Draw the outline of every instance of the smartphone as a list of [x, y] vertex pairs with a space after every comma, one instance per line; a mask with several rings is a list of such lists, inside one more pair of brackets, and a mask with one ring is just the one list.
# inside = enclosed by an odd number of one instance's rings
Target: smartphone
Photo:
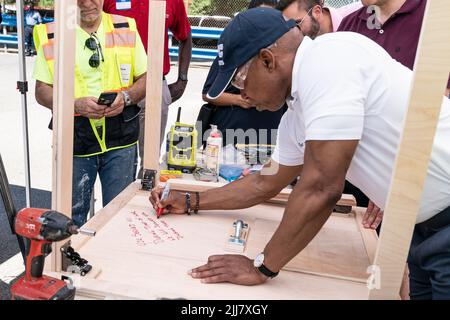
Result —
[[115, 100], [117, 96], [117, 92], [103, 92], [98, 99], [98, 104], [101, 105], [105, 105], [110, 106]]

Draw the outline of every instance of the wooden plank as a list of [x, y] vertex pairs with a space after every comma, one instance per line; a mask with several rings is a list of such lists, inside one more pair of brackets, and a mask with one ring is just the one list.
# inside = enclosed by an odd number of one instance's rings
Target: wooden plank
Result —
[[[124, 190], [112, 201], [105, 207], [103, 208], [91, 219], [84, 225], [85, 228], [97, 231], [98, 232], [134, 197], [139, 190], [140, 186], [138, 182], [135, 182], [131, 184]], [[72, 247], [77, 251], [91, 238], [84, 235], [79, 234], [72, 237]]]
[[[172, 190], [180, 191], [201, 192], [216, 188], [222, 187], [226, 185], [226, 183], [218, 182], [209, 182], [199, 181], [180, 179], [171, 179], [166, 183], [170, 183], [171, 189]], [[291, 193], [293, 189], [284, 188], [277, 196], [267, 201], [268, 203], [281, 204], [286, 204]], [[352, 195], [343, 194], [337, 205], [346, 206], [356, 206], [356, 198]]]
[[366, 209], [367, 208], [362, 208], [362, 210], [358, 209], [355, 214], [355, 220], [356, 224], [359, 229], [364, 241], [366, 250], [371, 264], [375, 263], [374, 262], [378, 241], [378, 236], [375, 230], [369, 229], [364, 228], [362, 221], [363, 221], [363, 216]]
[[[63, 213], [69, 217], [72, 217], [72, 177], [73, 153], [74, 109], [74, 91], [75, 45], [77, 13], [77, 0], [55, 1], [55, 65], [53, 95], [53, 158], [52, 187], [52, 209]], [[60, 248], [63, 243], [55, 243], [53, 246], [53, 253], [51, 257], [51, 271], [61, 271], [61, 257]]]
[[398, 299], [405, 265], [420, 203], [434, 137], [443, 98], [442, 94], [450, 69], [450, 8], [446, 0], [428, 0], [416, 59], [414, 81], [412, 86], [409, 107], [406, 117], [403, 133], [399, 147], [391, 186], [384, 215], [384, 219], [374, 265], [379, 269], [380, 287], [370, 290], [370, 299]]
[[[145, 299], [166, 298], [207, 299], [361, 299], [367, 298], [366, 284], [353, 282], [354, 279], [336, 279], [317, 276], [312, 274], [284, 271], [277, 278], [263, 286], [247, 287], [228, 284], [205, 285], [187, 275], [188, 270], [204, 263], [209, 255], [227, 253], [225, 244], [232, 222], [240, 218], [249, 224], [251, 229], [248, 239], [248, 248], [242, 253], [252, 258], [264, 247], [254, 231], [258, 220], [271, 221], [271, 228], [275, 229], [283, 214], [284, 209], [280, 206], [264, 204], [242, 210], [201, 212], [197, 215], [186, 216], [168, 215], [157, 220], [148, 200], [148, 193], [140, 190], [110, 219], [98, 232], [96, 237], [88, 239], [78, 250], [81, 255], [102, 271], [96, 280], [82, 281], [79, 286], [80, 298], [115, 299], [115, 296]], [[165, 238], [163, 242], [153, 243], [154, 237], [151, 232], [162, 229], [167, 231], [173, 228], [182, 238], [172, 240]], [[352, 216], [336, 215], [337, 219], [343, 223], [334, 223], [345, 233], [350, 229], [358, 232]], [[161, 224], [158, 228], [153, 227], [154, 223]], [[125, 192], [127, 197], [134, 192]], [[109, 213], [105, 211], [97, 215]]]
[[[254, 300], [257, 296], [259, 300], [279, 299], [280, 293], [285, 300], [302, 299], [312, 299], [316, 300], [333, 299], [340, 300], [349, 299], [358, 300], [367, 299], [366, 295], [367, 291], [364, 285], [347, 281], [328, 279], [312, 275], [287, 272], [282, 276], [272, 283], [268, 283], [263, 286], [255, 286], [249, 287], [226, 284], [214, 284], [206, 285], [194, 280], [195, 286], [189, 292], [184, 283], [180, 286], [180, 290], [172, 285], [173, 281], [167, 281], [171, 284], [164, 283], [164, 279], [155, 278], [156, 283], [150, 283], [149, 278], [140, 273], [138, 274], [144, 281], [139, 284], [104, 280], [84, 278], [73, 283], [77, 289], [76, 300], [101, 300], [176, 299], [186, 299], [186, 297], [192, 297], [191, 299], [203, 299], [211, 300], [228, 298], [234, 300], [241, 299]], [[48, 275], [59, 278], [61, 274], [52, 273]], [[282, 286], [286, 288], [284, 293], [278, 288]], [[238, 288], [235, 293], [232, 288]], [[155, 290], [158, 285], [160, 290]]]
[[[366, 283], [368, 277], [367, 270], [371, 263], [366, 246], [375, 247], [377, 240], [375, 231], [367, 229], [367, 233], [372, 233], [372, 237], [368, 238], [364, 238], [361, 231], [356, 224], [356, 219], [355, 214], [346, 215], [332, 215], [328, 220], [320, 231], [302, 252], [301, 252], [283, 267], [283, 270], [294, 271], [357, 282]], [[254, 256], [261, 251], [261, 244], [267, 243], [270, 239], [279, 225], [279, 221], [263, 219], [256, 219], [253, 228], [248, 246], [250, 256]], [[371, 242], [366, 245], [365, 240]]]
[[[148, 62], [146, 86], [146, 99], [144, 151], [144, 169], [159, 170], [160, 145], [161, 108], [162, 100], [162, 85], [163, 73], [164, 51], [166, 11], [166, 0], [149, 0], [149, 21], [152, 21], [149, 25], [148, 40]], [[155, 181], [159, 181], [158, 177]]]
[[[119, 286], [115, 283], [91, 278], [82, 277], [76, 274], [71, 274], [69, 275], [73, 282], [73, 283], [76, 288], [76, 300], [139, 300], [138, 296], [147, 296], [149, 300], [151, 298], [155, 299], [158, 297], [150, 292], [150, 290], [141, 290], [135, 287], [124, 285]], [[52, 277], [59, 278], [63, 275], [68, 275], [64, 273], [51, 272], [47, 274]]]

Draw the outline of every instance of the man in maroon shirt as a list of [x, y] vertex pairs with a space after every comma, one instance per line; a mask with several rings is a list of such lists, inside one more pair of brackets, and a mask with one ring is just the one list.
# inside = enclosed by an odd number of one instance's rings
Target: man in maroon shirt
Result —
[[[179, 42], [178, 71], [178, 79], [174, 84], [167, 85], [165, 77], [170, 71], [170, 60], [168, 48], [168, 37], [165, 38], [164, 52], [163, 81], [163, 96], [161, 120], [161, 141], [162, 141], [167, 121], [168, 109], [169, 105], [179, 99], [184, 93], [187, 83], [187, 76], [191, 58], [192, 44], [191, 30], [183, 0], [166, 0], [166, 35], [169, 29]], [[148, 50], [149, 0], [104, 0], [103, 8], [105, 12], [130, 17], [136, 19], [137, 28], [143, 43], [146, 50]], [[142, 178], [142, 161], [144, 154], [144, 129], [145, 119], [144, 112], [141, 112], [139, 147], [139, 155], [141, 159], [140, 169], [138, 176]], [[142, 102], [139, 106], [144, 107], [146, 102]]]
[[[412, 70], [414, 65], [426, 4], [426, 0], [362, 0], [364, 7], [347, 16], [339, 26], [338, 31], [353, 31], [365, 35], [380, 45], [396, 60]], [[450, 88], [450, 77], [447, 87]]]

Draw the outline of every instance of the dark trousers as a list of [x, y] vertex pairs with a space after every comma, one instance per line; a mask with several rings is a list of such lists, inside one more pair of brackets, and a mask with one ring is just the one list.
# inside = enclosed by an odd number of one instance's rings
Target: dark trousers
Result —
[[369, 200], [367, 196], [359, 189], [358, 188], [347, 181], [345, 181], [345, 185], [343, 193], [346, 194], [351, 194], [356, 197], [355, 198], [358, 206], [363, 207], [367, 207], [369, 202]]
[[31, 51], [35, 50], [34, 46], [33, 31], [34, 26], [26, 26], [25, 29], [25, 46], [27, 51]]
[[412, 300], [450, 300], [450, 207], [423, 223], [417, 224], [415, 228], [408, 258], [408, 264], [410, 275], [410, 296]]

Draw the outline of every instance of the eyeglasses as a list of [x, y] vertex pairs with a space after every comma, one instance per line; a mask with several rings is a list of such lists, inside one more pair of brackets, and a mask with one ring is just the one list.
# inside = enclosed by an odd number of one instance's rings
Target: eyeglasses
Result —
[[85, 43], [85, 47], [86, 47], [92, 51], [94, 51], [93, 55], [90, 57], [89, 61], [89, 65], [93, 68], [98, 68], [100, 65], [100, 58], [101, 56], [101, 61], [104, 62], [104, 58], [101, 47], [100, 42], [95, 34], [96, 33], [92, 33]]
[[238, 89], [243, 90], [244, 88], [244, 83], [246, 79], [248, 72], [248, 71], [253, 60], [253, 58], [246, 63], [240, 67], [238, 69], [232, 81], [231, 82], [232, 85]]
[[[231, 82], [231, 84], [235, 87], [240, 90], [244, 90], [244, 84], [250, 67], [253, 61], [256, 56], [252, 58], [246, 63], [237, 69], [237, 71]], [[276, 42], [265, 48], [266, 49], [271, 49], [278, 46]]]
[[295, 20], [295, 21], [297, 24], [297, 26], [302, 33], [304, 32], [301, 30], [301, 26], [304, 21], [305, 20], [307, 16], [309, 16], [312, 11], [312, 9], [315, 7], [311, 7], [307, 12], [306, 14], [303, 18]]

